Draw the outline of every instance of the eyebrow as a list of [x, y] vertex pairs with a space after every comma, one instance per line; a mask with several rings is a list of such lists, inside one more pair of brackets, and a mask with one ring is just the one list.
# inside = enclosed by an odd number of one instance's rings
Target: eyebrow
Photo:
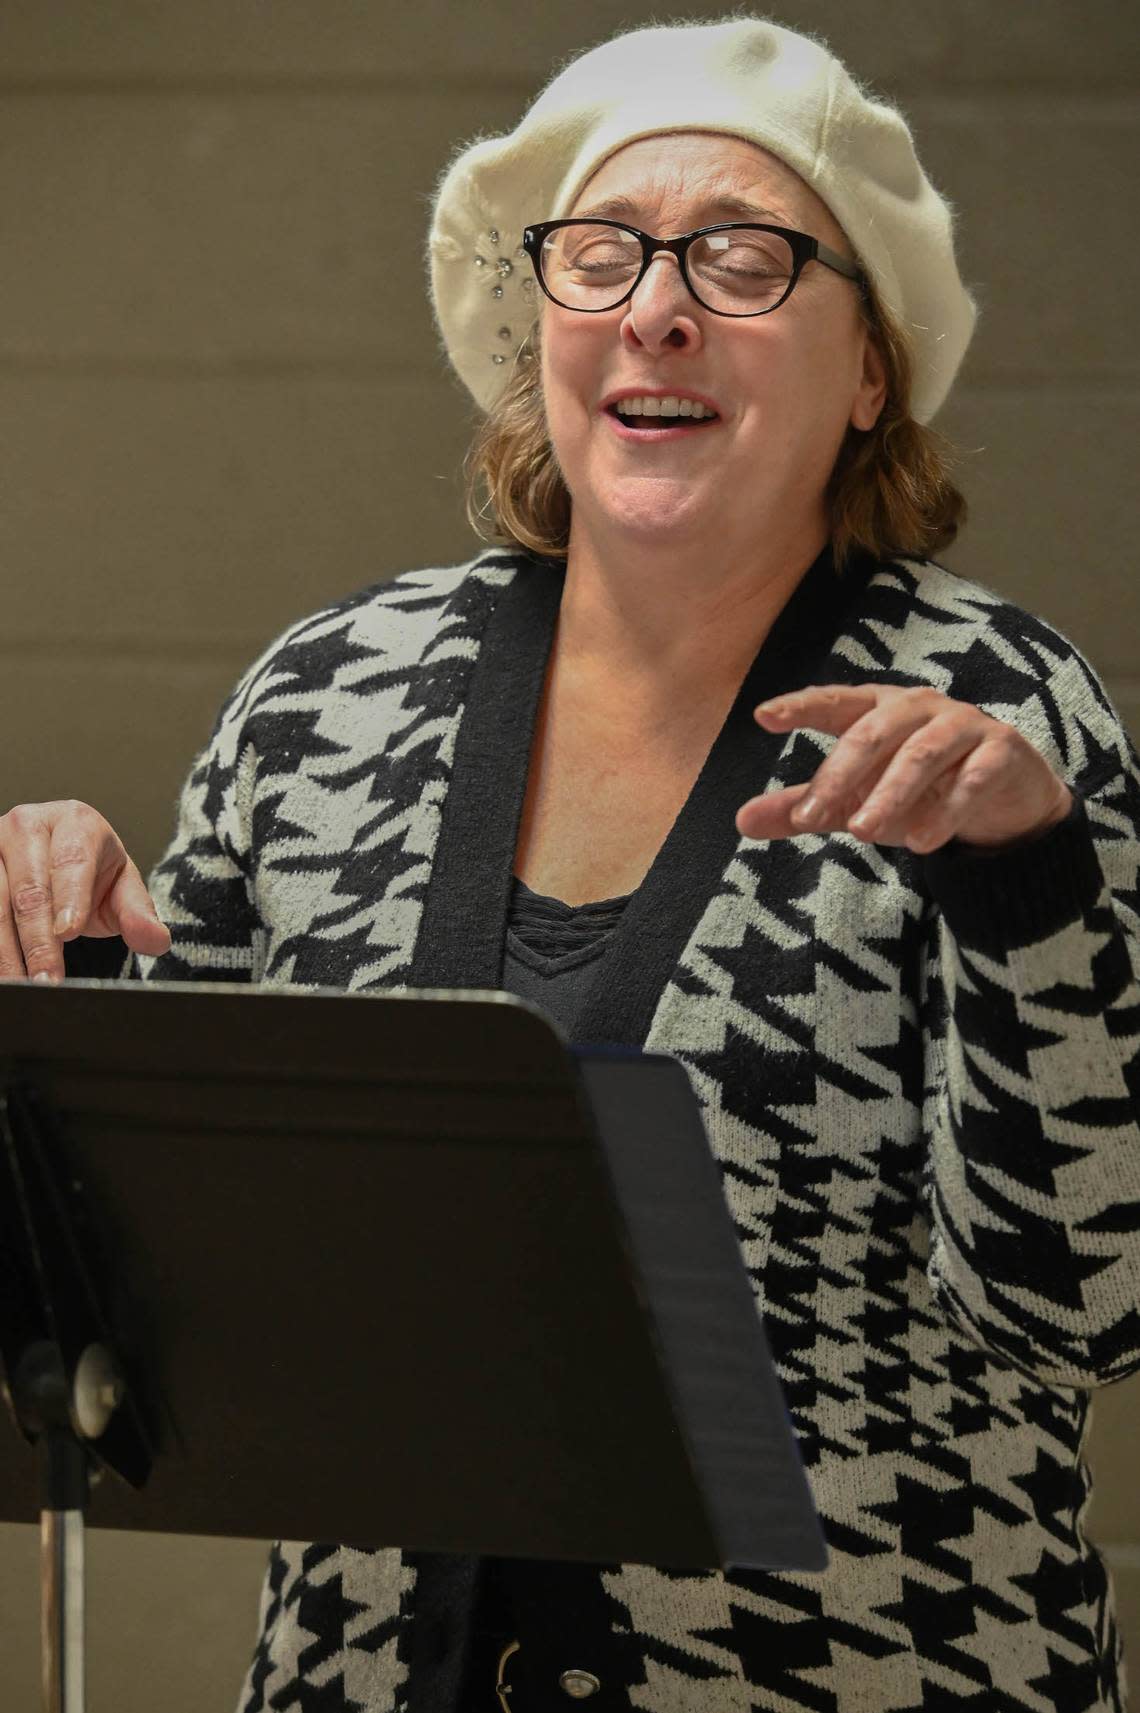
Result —
[[[699, 223], [711, 223], [721, 216], [746, 220], [770, 221], [782, 225], [789, 225], [788, 217], [779, 211], [772, 210], [741, 196], [729, 193], [717, 196], [700, 205], [708, 218]], [[574, 218], [612, 218], [633, 223], [639, 215], [638, 205], [628, 196], [615, 195], [604, 199], [579, 212]]]

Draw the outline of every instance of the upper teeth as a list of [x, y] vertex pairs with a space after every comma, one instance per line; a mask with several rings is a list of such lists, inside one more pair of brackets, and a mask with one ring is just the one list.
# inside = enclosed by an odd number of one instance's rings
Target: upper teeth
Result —
[[615, 407], [622, 415], [673, 416], [689, 416], [698, 419], [717, 414], [712, 408], [694, 400], [672, 396], [662, 397], [650, 397], [630, 396], [616, 400]]

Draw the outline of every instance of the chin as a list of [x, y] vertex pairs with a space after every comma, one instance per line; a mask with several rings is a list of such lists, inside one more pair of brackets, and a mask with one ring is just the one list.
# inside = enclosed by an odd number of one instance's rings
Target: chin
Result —
[[717, 509], [709, 494], [694, 491], [691, 485], [679, 483], [664, 477], [652, 478], [643, 477], [619, 482], [610, 486], [598, 508], [607, 530], [617, 529], [644, 539], [656, 536], [674, 541], [681, 537], [715, 527]]

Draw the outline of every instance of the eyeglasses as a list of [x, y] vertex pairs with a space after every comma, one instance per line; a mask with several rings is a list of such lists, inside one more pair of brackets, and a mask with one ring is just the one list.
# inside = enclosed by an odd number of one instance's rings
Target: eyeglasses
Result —
[[526, 227], [522, 240], [545, 296], [563, 308], [596, 314], [614, 309], [631, 298], [655, 257], [666, 251], [675, 257], [689, 293], [705, 308], [718, 315], [741, 317], [770, 313], [788, 300], [806, 264], [814, 260], [866, 288], [867, 278], [857, 266], [812, 236], [774, 225], [750, 223], [717, 224], [666, 240], [612, 220], [559, 219]]

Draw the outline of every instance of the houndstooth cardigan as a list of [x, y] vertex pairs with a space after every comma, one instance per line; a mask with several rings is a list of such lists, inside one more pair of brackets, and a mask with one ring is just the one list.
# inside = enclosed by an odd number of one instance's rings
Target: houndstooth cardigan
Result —
[[[827, 552], [809, 571], [763, 646], [685, 807], [613, 936], [579, 1029], [581, 1040], [644, 1043], [684, 1062], [698, 1094], [832, 1555], [825, 1574], [680, 1574], [632, 1564], [591, 1571], [615, 1650], [594, 1706], [668, 1713], [918, 1713], [918, 1709], [1063, 1710], [1123, 1707], [1122, 1667], [1106, 1569], [1082, 1531], [1090, 1480], [1082, 1458], [1091, 1390], [1140, 1367], [1140, 996], [1137, 979], [1140, 794], [1136, 758], [1097, 680], [1072, 646], [1042, 622], [931, 563], [857, 563], [837, 578]], [[533, 726], [562, 586], [558, 566], [498, 549], [463, 567], [409, 573], [297, 624], [251, 669], [227, 704], [185, 790], [176, 837], [153, 882], [174, 945], [144, 976], [368, 988], [499, 985], [512, 860]], [[735, 834], [733, 812], [751, 794], [810, 778], [831, 739], [760, 732], [749, 713], [758, 700], [807, 682], [928, 683], [1018, 727], [1077, 791], [1073, 814], [1041, 840], [985, 858], [951, 848], [927, 858], [833, 834], [754, 843]], [[447, 1634], [417, 1648], [417, 1560], [408, 1553], [288, 1544], [274, 1548], [243, 1707], [443, 1713], [423, 1659], [448, 1653]]]

